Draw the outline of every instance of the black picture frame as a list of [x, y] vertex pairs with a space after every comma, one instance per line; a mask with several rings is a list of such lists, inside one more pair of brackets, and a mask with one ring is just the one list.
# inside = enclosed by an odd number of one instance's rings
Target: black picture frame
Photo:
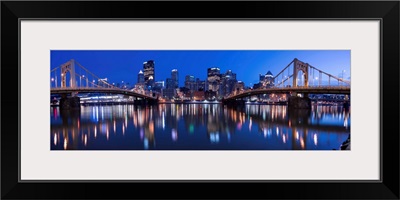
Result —
[[[259, 1], [248, 2], [238, 1], [221, 1], [217, 2], [207, 1], [115, 1], [88, 1], [84, 2], [76, 1], [1, 1], [1, 93], [3, 97], [1, 103], [1, 199], [116, 199], [122, 198], [135, 199], [146, 199], [150, 198], [165, 199], [189, 199], [200, 198], [249, 199], [253, 198], [272, 199], [399, 199], [399, 80], [399, 11], [400, 5], [399, 1]], [[18, 133], [21, 128], [18, 123], [21, 109], [17, 97], [20, 98], [20, 84], [17, 80], [19, 76], [19, 22], [20, 18], [29, 19], [96, 19], [100, 18], [137, 19], [167, 18], [182, 19], [323, 19], [381, 19], [381, 118], [381, 170], [382, 180], [377, 182], [362, 181], [354, 182], [310, 182], [298, 181], [294, 182], [280, 181], [269, 182], [259, 181], [180, 181], [116, 182], [59, 182], [55, 183], [19, 182], [18, 168], [19, 158], [19, 142]], [[169, 191], [165, 193], [156, 190]]]

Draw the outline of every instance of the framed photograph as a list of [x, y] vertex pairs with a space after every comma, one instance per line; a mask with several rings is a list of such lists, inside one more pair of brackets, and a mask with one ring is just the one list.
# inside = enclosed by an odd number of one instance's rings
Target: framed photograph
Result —
[[[1, 199], [161, 198], [201, 198], [344, 199], [399, 199], [399, 80], [399, 1], [368, 1], [342, 2], [324, 1], [188, 2], [151, 2], [133, 1], [111, 2], [34, 2], [2, 1], [1, 6], [2, 14], [2, 70]], [[146, 189], [166, 189], [172, 192], [167, 194], [161, 192], [147, 193]], [[266, 187], [265, 191], [255, 191], [254, 186]], [[223, 192], [219, 187], [231, 187], [230, 192]], [[203, 187], [209, 192], [198, 192]]]

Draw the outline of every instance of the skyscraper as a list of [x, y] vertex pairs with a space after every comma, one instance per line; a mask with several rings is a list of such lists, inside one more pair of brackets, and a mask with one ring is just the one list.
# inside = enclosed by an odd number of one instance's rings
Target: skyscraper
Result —
[[192, 91], [196, 91], [197, 89], [195, 79], [195, 77], [191, 75], [186, 75], [185, 80], [185, 87]]
[[198, 78], [196, 78], [196, 90], [199, 91], [204, 91], [206, 88], [206, 82], [204, 79], [203, 81]]
[[260, 74], [259, 77], [259, 83], [253, 85], [254, 90], [255, 89], [262, 88], [269, 88], [274, 86], [274, 79], [275, 81], [273, 74], [269, 71], [264, 75]]
[[268, 71], [265, 76], [264, 83], [263, 85], [267, 88], [269, 88], [273, 86], [274, 86], [274, 78], [273, 74], [269, 71]]
[[162, 95], [165, 83], [163, 82], [165, 81], [156, 81], [154, 84], [154, 88], [153, 86], [152, 90], [161, 94]]
[[240, 81], [236, 81], [238, 82], [234, 85], [234, 89], [233, 93], [235, 94], [239, 94], [242, 90], [243, 91], [245, 87], [244, 82]]
[[174, 87], [177, 88], [179, 87], [179, 76], [178, 71], [177, 69], [173, 69], [171, 72], [171, 79], [172, 79], [174, 83]]
[[175, 86], [175, 81], [173, 79], [169, 78], [167, 78], [166, 81], [166, 87], [164, 91], [163, 90], [163, 94], [166, 98], [171, 99], [174, 97], [176, 89]]
[[143, 74], [142, 70], [140, 70], [138, 74], [137, 83], [142, 84], [145, 82], [144, 72]]
[[221, 69], [217, 68], [213, 67], [215, 68], [208, 68], [207, 73], [207, 84], [208, 90], [211, 90], [218, 93], [220, 86], [221, 77], [220, 70]]
[[147, 87], [148, 86], [154, 86], [155, 74], [155, 65], [154, 67], [155, 62], [153, 60], [149, 60], [149, 61], [143, 63], [144, 77], [144, 81]]
[[222, 74], [221, 89], [221, 94], [219, 94], [223, 96], [227, 95], [231, 94], [231, 93], [234, 89], [234, 87], [237, 81], [236, 77], [236, 73], [233, 73], [232, 70], [226, 70], [228, 71], [224, 74]]

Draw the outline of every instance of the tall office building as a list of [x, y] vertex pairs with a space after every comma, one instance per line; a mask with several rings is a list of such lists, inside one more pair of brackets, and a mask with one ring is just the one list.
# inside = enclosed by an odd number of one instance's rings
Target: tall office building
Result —
[[165, 83], [163, 82], [165, 81], [156, 81], [154, 84], [154, 88], [153, 86], [152, 90], [161, 94], [162, 95]]
[[264, 88], [269, 88], [274, 86], [274, 79], [275, 81], [273, 74], [269, 71], [264, 75], [260, 74], [259, 77], [259, 83], [253, 85], [254, 90], [255, 89]]
[[186, 75], [185, 80], [185, 87], [191, 91], [197, 91], [197, 89], [196, 84], [197, 86], [195, 79], [195, 77], [191, 75]]
[[178, 71], [177, 69], [173, 69], [171, 72], [171, 79], [172, 79], [174, 83], [174, 87], [177, 88], [179, 87], [179, 76]]
[[220, 95], [223, 96], [231, 94], [231, 93], [234, 89], [234, 87], [237, 81], [236, 77], [236, 73], [233, 73], [232, 70], [226, 70], [228, 71], [224, 74], [222, 74], [221, 83], [221, 90]]
[[207, 73], [207, 89], [218, 93], [220, 86], [221, 78], [220, 69], [215, 67], [213, 68], [208, 68]]
[[163, 96], [169, 99], [172, 99], [175, 95], [176, 90], [175, 85], [175, 81], [173, 79], [169, 78], [167, 78], [165, 83], [166, 85], [166, 87], [163, 92]]
[[206, 82], [205, 80], [201, 80], [198, 78], [196, 78], [196, 90], [198, 91], [202, 91], [206, 90]]
[[144, 74], [141, 69], [138, 74], [137, 83], [142, 84], [145, 82]]
[[239, 81], [234, 85], [234, 93], [237, 94], [244, 90], [245, 88], [245, 84], [243, 83], [245, 82]]
[[274, 86], [274, 78], [273, 74], [269, 71], [268, 71], [265, 76], [264, 83], [263, 81], [263, 86], [267, 87], [265, 88], [269, 88], [273, 86]]
[[146, 86], [150, 86], [152, 87], [154, 86], [155, 76], [155, 62], [153, 60], [149, 60], [149, 61], [143, 63], [144, 77], [144, 81], [146, 85]]
[[264, 82], [265, 78], [265, 75], [261, 74], [259, 74], [259, 81], [260, 83]]

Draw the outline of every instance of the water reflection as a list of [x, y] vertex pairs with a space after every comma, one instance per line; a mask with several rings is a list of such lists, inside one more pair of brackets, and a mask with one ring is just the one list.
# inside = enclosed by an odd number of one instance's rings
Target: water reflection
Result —
[[248, 105], [236, 108], [231, 108], [218, 104], [162, 104], [153, 106], [116, 105], [112, 106], [93, 106], [81, 107], [81, 111], [61, 111], [56, 107], [51, 108], [51, 150], [58, 150], [66, 149], [71, 150], [159, 150], [163, 149], [172, 150], [303, 150], [327, 150], [338, 149], [341, 143], [347, 139], [350, 133], [350, 111], [338, 106], [316, 106], [309, 110], [303, 110], [289, 111], [286, 106], [258, 105]]

